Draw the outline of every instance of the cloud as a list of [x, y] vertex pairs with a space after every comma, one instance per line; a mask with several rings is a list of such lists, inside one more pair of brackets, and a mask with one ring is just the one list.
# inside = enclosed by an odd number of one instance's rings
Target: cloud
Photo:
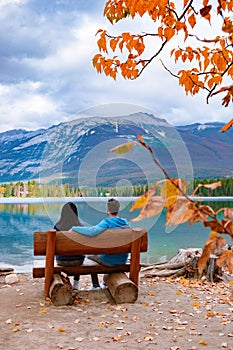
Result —
[[[118, 103], [135, 105], [152, 111], [158, 116], [164, 117], [172, 124], [181, 124], [199, 121], [206, 122], [212, 120], [229, 120], [228, 110], [221, 107], [220, 103], [217, 98], [206, 105], [204, 96], [187, 97], [178, 83], [169, 73], [164, 71], [159, 62], [152, 63], [140, 78], [135, 81], [127, 81], [120, 77], [115, 81], [97, 73], [92, 66], [92, 58], [97, 51], [97, 47], [95, 34], [99, 28], [105, 28], [116, 34], [122, 31], [136, 31], [143, 32], [147, 28], [152, 28], [152, 23], [149, 24], [146, 18], [120, 22], [113, 26], [103, 17], [104, 0], [95, 1], [91, 0], [1, 0], [0, 7], [1, 31], [0, 36], [0, 109], [1, 131], [17, 128], [33, 129], [50, 126], [66, 120], [71, 116], [89, 109], [97, 105]], [[152, 51], [154, 46], [148, 45], [148, 56]], [[165, 63], [170, 63], [168, 57]]]
[[55, 121], [57, 116], [57, 122], [59, 122], [59, 115], [58, 111], [59, 107], [54, 101], [40, 91], [42, 88], [41, 82], [27, 82], [11, 85], [0, 85], [1, 124], [1, 130], [9, 130], [9, 125], [13, 125], [17, 128], [25, 128], [25, 123], [28, 129], [36, 129], [36, 128], [50, 125], [49, 120], [52, 114]]

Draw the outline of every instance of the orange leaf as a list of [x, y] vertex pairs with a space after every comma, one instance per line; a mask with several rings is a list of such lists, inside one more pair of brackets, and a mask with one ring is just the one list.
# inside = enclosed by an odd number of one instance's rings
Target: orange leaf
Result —
[[224, 19], [224, 23], [222, 27], [222, 30], [227, 33], [231, 34], [233, 31], [233, 25], [232, 21], [228, 18], [227, 17]]
[[138, 135], [138, 140], [142, 142], [144, 142], [143, 136], [142, 135]]
[[233, 126], [233, 119], [230, 121], [222, 127], [220, 131], [223, 132], [227, 131], [229, 129]]
[[114, 39], [111, 39], [110, 42], [110, 46], [113, 52], [114, 51], [115, 51], [118, 40]]
[[61, 327], [59, 327], [58, 330], [60, 332], [66, 332], [65, 328]]
[[216, 313], [212, 311], [208, 311], [205, 316], [208, 317], [213, 317], [217, 314]]
[[209, 221], [202, 221], [204, 222], [204, 226], [207, 227], [209, 227], [216, 232], [221, 233], [225, 233], [225, 231], [223, 225], [222, 225], [218, 222], [216, 220], [213, 220]]
[[101, 30], [100, 28], [96, 33], [97, 36], [98, 34], [103, 32], [102, 28]]
[[194, 307], [200, 307], [200, 303], [196, 301], [194, 301], [193, 304]]
[[164, 31], [164, 36], [168, 42], [175, 34], [175, 30], [172, 28], [165, 28]]
[[194, 27], [196, 23], [196, 18], [194, 14], [192, 14], [192, 15], [188, 17], [188, 21], [192, 28], [194, 28]]
[[48, 312], [46, 311], [48, 310], [42, 309], [41, 308], [40, 313], [44, 314]]
[[20, 329], [16, 327], [17, 328], [15, 328], [11, 331], [16, 332], [20, 331]]
[[163, 36], [163, 28], [162, 27], [158, 27], [158, 35], [162, 40]]
[[149, 218], [154, 216], [158, 214], [163, 210], [165, 202], [165, 198], [164, 198], [160, 196], [156, 196], [154, 197], [153, 197], [148, 200], [138, 216], [138, 217], [131, 219], [132, 222], [136, 222], [146, 218]]
[[124, 154], [129, 152], [130, 151], [131, 151], [132, 146], [133, 146], [138, 143], [136, 141], [132, 141], [132, 142], [120, 145], [114, 148], [110, 149], [109, 153], [110, 152], [115, 152], [117, 154]]

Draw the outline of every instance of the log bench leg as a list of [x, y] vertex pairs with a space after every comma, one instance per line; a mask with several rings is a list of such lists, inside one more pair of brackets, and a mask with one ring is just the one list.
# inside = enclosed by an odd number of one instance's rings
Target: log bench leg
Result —
[[58, 274], [54, 274], [53, 276], [53, 280], [50, 286], [49, 293], [49, 295], [53, 304], [56, 306], [58, 306], [69, 305], [73, 303], [73, 299], [72, 290], [67, 287], [64, 283], [61, 276]]
[[104, 276], [104, 281], [108, 287], [110, 293], [113, 298], [116, 302], [117, 303], [133, 303], [137, 300], [138, 294], [138, 289], [137, 285], [128, 278], [125, 273], [121, 272], [117, 272], [119, 273], [112, 273]]

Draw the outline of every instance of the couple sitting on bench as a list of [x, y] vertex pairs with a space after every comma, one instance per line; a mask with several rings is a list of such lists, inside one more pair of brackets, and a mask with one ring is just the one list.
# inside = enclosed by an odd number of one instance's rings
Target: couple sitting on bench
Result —
[[[108, 217], [102, 220], [101, 222], [94, 226], [82, 226], [81, 222], [79, 221], [77, 208], [75, 204], [71, 202], [66, 203], [63, 207], [61, 213], [61, 217], [59, 221], [55, 224], [54, 228], [58, 231], [67, 231], [69, 230], [76, 231], [84, 235], [91, 236], [95, 236], [97, 235], [106, 229], [111, 228], [129, 228], [130, 226], [127, 220], [118, 216], [120, 208], [120, 202], [112, 198], [108, 200], [107, 205], [107, 213]], [[106, 254], [86, 256], [91, 260], [105, 266], [121, 265], [127, 263], [128, 253], [124, 254]], [[78, 266], [82, 265], [85, 258], [85, 256], [81, 255], [74, 255], [70, 256], [56, 256], [56, 260], [58, 265], [63, 266]], [[91, 274], [92, 281], [92, 285], [91, 290], [97, 290], [105, 287], [104, 281], [100, 286], [97, 274]], [[79, 282], [80, 276], [76, 274], [74, 277], [73, 288], [77, 290], [79, 289]]]

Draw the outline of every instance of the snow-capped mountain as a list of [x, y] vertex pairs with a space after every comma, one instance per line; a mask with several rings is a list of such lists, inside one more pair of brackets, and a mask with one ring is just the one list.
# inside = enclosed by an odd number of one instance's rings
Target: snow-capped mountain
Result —
[[164, 119], [159, 119], [152, 115], [144, 113], [137, 113], [131, 115], [116, 117], [101, 117], [97, 116], [75, 119], [69, 122], [34, 131], [18, 130], [12, 130], [0, 133], [1, 154], [0, 159], [0, 182], [19, 181], [34, 179], [44, 182], [55, 181], [83, 186], [125, 185], [129, 180], [131, 184], [155, 180], [163, 176], [161, 170], [155, 165], [150, 153], [140, 145], [133, 146], [130, 152], [118, 154], [108, 151], [121, 144], [137, 141], [138, 135], [142, 135], [146, 143], [150, 146], [163, 167], [173, 176], [189, 178], [196, 177], [206, 177], [233, 176], [232, 156], [233, 152], [233, 134], [232, 129], [223, 134], [218, 131], [223, 124], [219, 123], [197, 124], [173, 127]]

